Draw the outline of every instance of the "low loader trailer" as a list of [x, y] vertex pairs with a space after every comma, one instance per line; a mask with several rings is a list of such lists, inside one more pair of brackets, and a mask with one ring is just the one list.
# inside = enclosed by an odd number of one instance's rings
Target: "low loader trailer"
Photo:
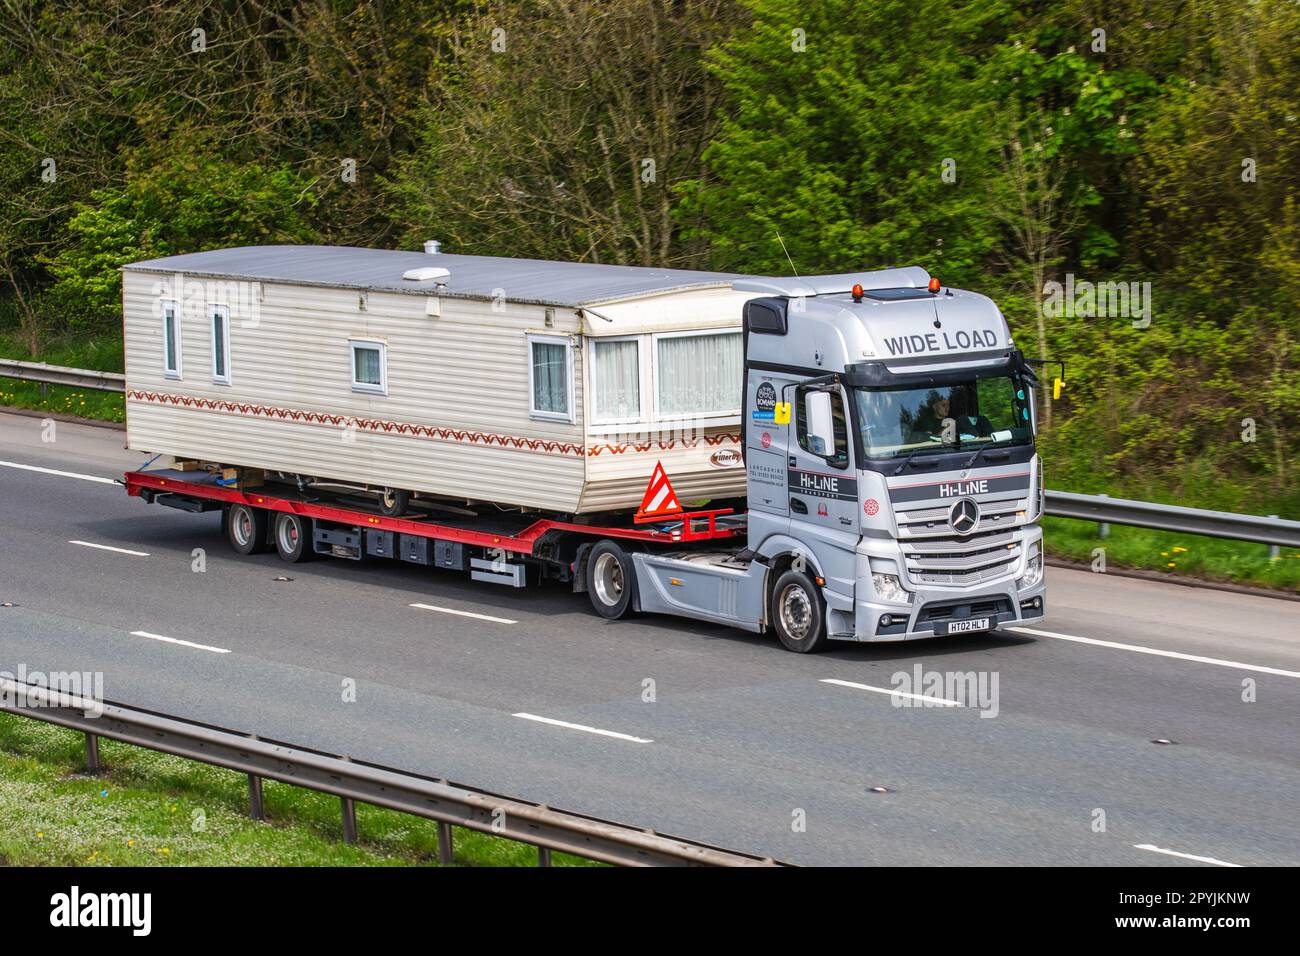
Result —
[[722, 465], [743, 470], [745, 497], [716, 498], [694, 510], [683, 504], [663, 463], [656, 460], [638, 511], [562, 513], [422, 494], [403, 501], [399, 514], [357, 482], [255, 467], [246, 462], [173, 457], [161, 468], [129, 472], [124, 478], [129, 495], [189, 512], [220, 511], [224, 536], [241, 555], [274, 550], [288, 563], [323, 557], [391, 560], [465, 572], [474, 580], [518, 587], [554, 579], [587, 594], [594, 610], [609, 620], [640, 612], [675, 615], [776, 635], [786, 649], [805, 654], [834, 641], [878, 642], [988, 632], [1009, 624], [1041, 620], [1045, 612], [1042, 535], [1043, 479], [1035, 444], [1037, 367], [1015, 347], [1003, 315], [987, 297], [946, 287], [919, 267], [870, 273], [794, 278], [727, 276], [728, 289], [742, 300], [739, 453]]

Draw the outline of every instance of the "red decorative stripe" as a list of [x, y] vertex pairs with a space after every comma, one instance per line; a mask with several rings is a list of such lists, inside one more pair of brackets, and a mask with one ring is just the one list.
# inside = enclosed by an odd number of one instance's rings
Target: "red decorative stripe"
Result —
[[739, 444], [739, 434], [729, 433], [692, 439], [655, 440], [635, 443], [590, 445], [506, 435], [444, 427], [363, 418], [253, 404], [131, 389], [126, 392], [127, 399], [146, 403], [285, 420], [343, 428], [353, 426], [361, 430], [516, 449], [542, 453], [593, 457], [606, 452], [617, 455], [630, 451], [638, 453], [669, 450], [677, 447], [692, 448], [702, 443], [709, 447], [726, 443]]

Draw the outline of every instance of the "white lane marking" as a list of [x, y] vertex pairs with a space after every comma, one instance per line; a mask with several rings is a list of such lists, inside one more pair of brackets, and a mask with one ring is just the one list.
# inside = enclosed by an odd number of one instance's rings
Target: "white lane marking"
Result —
[[140, 630], [131, 632], [131, 635], [211, 652], [225, 654], [231, 650], [173, 638]]
[[150, 556], [149, 553], [116, 547], [79, 540], [69, 540], [68, 543], [91, 548], [135, 556]]
[[0, 466], [58, 476], [78, 479], [107, 484], [118, 484], [115, 479], [40, 467], [7, 461], [0, 461]]
[[1200, 856], [1162, 848], [1149, 844], [1136, 844], [1133, 848], [1163, 854], [1179, 858], [1225, 867], [1242, 868], [1243, 865], [1204, 856]]
[[878, 687], [837, 679], [821, 679], [820, 682], [894, 696], [908, 698], [934, 704], [960, 707], [965, 706], [962, 702], [945, 698], [899, 691], [895, 689]]
[[1077, 636], [1025, 627], [1011, 627], [1006, 630], [1027, 634], [1111, 648], [1193, 662], [1203, 663], [1243, 670], [1300, 679], [1300, 672], [1184, 653]]
[[652, 743], [652, 739], [642, 738], [621, 733], [536, 715], [521, 712], [511, 715], [516, 717], [556, 726], [595, 734], [638, 743]]
[[411, 603], [410, 607], [455, 615], [504, 624], [513, 624], [518, 623], [516, 620], [443, 607], [420, 603]]

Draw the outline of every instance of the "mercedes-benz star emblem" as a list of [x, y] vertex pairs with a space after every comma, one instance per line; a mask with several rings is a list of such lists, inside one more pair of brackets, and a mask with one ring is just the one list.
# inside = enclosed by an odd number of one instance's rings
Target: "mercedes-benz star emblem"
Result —
[[967, 496], [955, 502], [950, 509], [949, 516], [950, 525], [957, 534], [964, 536], [970, 534], [977, 526], [980, 516], [980, 510], [977, 502]]

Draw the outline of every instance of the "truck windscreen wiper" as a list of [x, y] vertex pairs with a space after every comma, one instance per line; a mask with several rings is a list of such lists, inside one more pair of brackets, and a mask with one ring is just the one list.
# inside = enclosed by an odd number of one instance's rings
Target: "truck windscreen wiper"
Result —
[[907, 467], [918, 453], [934, 446], [924, 446], [919, 448], [914, 449], [905, 456], [893, 473], [894, 476], [901, 474]]
[[978, 448], [962, 468], [967, 469], [972, 468], [986, 450], [995, 447], [1003, 446], [1013, 441], [1013, 439], [1002, 439], [987, 443]]

